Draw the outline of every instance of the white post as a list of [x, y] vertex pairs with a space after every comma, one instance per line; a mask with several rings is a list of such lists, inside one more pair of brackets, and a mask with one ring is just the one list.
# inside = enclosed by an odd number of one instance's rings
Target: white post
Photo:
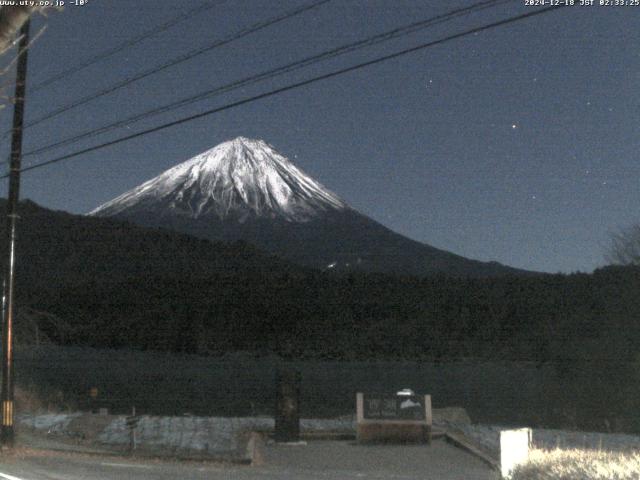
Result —
[[515, 467], [528, 461], [529, 455], [529, 451], [532, 435], [531, 429], [527, 428], [512, 430], [504, 430], [500, 432], [500, 457], [501, 473], [502, 477], [506, 479], [510, 478], [511, 474]]
[[425, 420], [428, 426], [431, 427], [432, 425], [432, 408], [431, 395], [425, 395], [424, 399], [425, 411]]
[[357, 423], [361, 423], [364, 419], [364, 408], [363, 393], [357, 393], [356, 396], [357, 418]]

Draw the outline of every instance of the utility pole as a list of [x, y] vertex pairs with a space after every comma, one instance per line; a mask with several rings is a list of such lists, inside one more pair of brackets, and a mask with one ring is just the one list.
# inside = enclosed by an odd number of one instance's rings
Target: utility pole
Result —
[[3, 282], [2, 312], [3, 316], [2, 353], [2, 382], [0, 395], [2, 406], [2, 422], [0, 432], [0, 441], [3, 447], [12, 447], [14, 442], [14, 415], [13, 350], [14, 285], [15, 263], [16, 231], [18, 216], [17, 211], [19, 196], [24, 108], [26, 86], [27, 58], [30, 23], [28, 19], [20, 29], [20, 40], [19, 44], [16, 80], [10, 165], [9, 186], [7, 205], [7, 215], [6, 234], [8, 251]]

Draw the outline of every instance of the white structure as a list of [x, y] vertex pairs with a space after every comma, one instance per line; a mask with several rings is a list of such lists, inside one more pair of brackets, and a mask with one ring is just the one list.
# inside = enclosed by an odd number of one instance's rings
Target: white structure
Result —
[[504, 430], [500, 432], [500, 468], [502, 477], [506, 479], [510, 478], [512, 472], [516, 466], [527, 462], [529, 458], [529, 450], [531, 445], [532, 431], [530, 428], [522, 428], [513, 430]]

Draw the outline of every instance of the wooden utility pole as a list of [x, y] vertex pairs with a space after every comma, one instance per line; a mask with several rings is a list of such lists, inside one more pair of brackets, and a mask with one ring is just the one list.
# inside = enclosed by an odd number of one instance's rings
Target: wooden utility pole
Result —
[[2, 421], [0, 433], [0, 441], [4, 447], [13, 447], [14, 437], [13, 332], [15, 275], [15, 257], [17, 224], [18, 216], [17, 212], [19, 196], [24, 108], [26, 85], [27, 59], [30, 23], [28, 19], [20, 29], [20, 40], [19, 44], [13, 122], [13, 130], [11, 150], [6, 232], [8, 253], [5, 268], [3, 283], [2, 311], [3, 315], [2, 356], [2, 381], [0, 397], [2, 404]]

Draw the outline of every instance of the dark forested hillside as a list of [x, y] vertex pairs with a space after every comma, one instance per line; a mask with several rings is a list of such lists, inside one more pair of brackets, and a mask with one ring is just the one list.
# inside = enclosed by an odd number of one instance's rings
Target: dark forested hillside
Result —
[[640, 395], [640, 294], [640, 268], [610, 267], [588, 274], [463, 279], [439, 275], [425, 278], [359, 273], [338, 274], [299, 268], [241, 244], [214, 243], [167, 231], [147, 229], [107, 219], [83, 217], [45, 210], [29, 202], [22, 204], [17, 265], [17, 339], [22, 342], [33, 342], [33, 323], [38, 326], [39, 337], [59, 344], [194, 353], [219, 356], [232, 352], [261, 357], [274, 354], [282, 358], [353, 360], [396, 359], [441, 362], [462, 360], [533, 361], [544, 373], [544, 395], [550, 399], [544, 417], [549, 424], [603, 428], [604, 415], [616, 419], [618, 429], [640, 429], [640, 420], [634, 416]]
[[[32, 202], [26, 201], [20, 204], [20, 220], [18, 225], [17, 268], [21, 295], [50, 294], [67, 287], [119, 282], [127, 279], [160, 276], [171, 278], [206, 276], [218, 271], [250, 273], [258, 278], [275, 270], [290, 271], [301, 271], [275, 257], [265, 254], [242, 242], [228, 243], [205, 241], [186, 235], [164, 230], [139, 227], [120, 221], [74, 215], [44, 209]], [[3, 220], [0, 224], [2, 252], [6, 251]], [[4, 217], [6, 201], [1, 201], [0, 214]]]
[[84, 217], [49, 211], [27, 201], [22, 206], [18, 255], [18, 304], [58, 316], [68, 327], [63, 335], [52, 326], [41, 326], [50, 338], [65, 344], [126, 347], [219, 354], [240, 350], [257, 353], [274, 353], [285, 357], [446, 359], [469, 358], [519, 359], [541, 361], [611, 358], [635, 361], [635, 347], [640, 339], [638, 321], [640, 314], [640, 269], [612, 267], [589, 274], [464, 279], [442, 276], [420, 278], [361, 273], [339, 274], [300, 269], [244, 245], [215, 243], [161, 230], [151, 230], [107, 219]]

